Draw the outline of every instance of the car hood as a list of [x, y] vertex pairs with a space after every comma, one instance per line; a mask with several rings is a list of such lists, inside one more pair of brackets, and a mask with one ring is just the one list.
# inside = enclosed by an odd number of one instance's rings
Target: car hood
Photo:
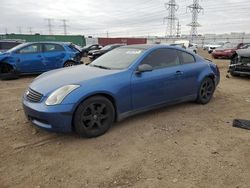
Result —
[[88, 81], [92, 79], [99, 79], [102, 77], [114, 74], [121, 71], [122, 70], [108, 70], [89, 66], [83, 65], [77, 65], [79, 66], [75, 66], [67, 68], [63, 68], [47, 72], [39, 76], [33, 81], [29, 87], [34, 90], [46, 96], [46, 95], [55, 90], [63, 86], [72, 84], [76, 84], [81, 85], [86, 81]]
[[0, 53], [0, 61], [2, 61], [6, 58], [10, 56], [10, 53], [4, 52], [2, 53]]
[[237, 50], [236, 52], [239, 56], [244, 57], [250, 57], [250, 49], [239, 49], [241, 50]]

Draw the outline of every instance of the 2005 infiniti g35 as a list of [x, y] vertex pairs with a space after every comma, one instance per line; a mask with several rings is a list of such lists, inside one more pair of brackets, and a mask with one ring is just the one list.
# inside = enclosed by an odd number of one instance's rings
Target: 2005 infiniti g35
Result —
[[208, 103], [211, 99], [220, 79], [220, 74], [217, 66], [211, 62], [199, 56], [186, 51], [180, 48], [161, 45], [132, 45], [118, 48], [102, 56], [93, 62], [88, 66], [84, 65], [56, 70], [45, 73], [35, 79], [26, 91], [23, 98], [23, 105], [25, 113], [29, 120], [35, 125], [49, 130], [63, 132], [69, 132], [73, 130], [82, 136], [89, 137], [95, 137], [104, 134], [111, 126], [115, 122], [137, 113], [145, 111], [165, 105], [189, 101], [196, 101], [202, 104]]

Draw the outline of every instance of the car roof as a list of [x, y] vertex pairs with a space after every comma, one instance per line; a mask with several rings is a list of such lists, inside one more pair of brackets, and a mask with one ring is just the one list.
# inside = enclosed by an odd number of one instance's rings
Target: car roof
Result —
[[133, 48], [147, 50], [153, 48], [155, 48], [160, 47], [158, 48], [164, 47], [175, 48], [176, 50], [176, 47], [167, 45], [159, 44], [138, 44], [134, 45], [129, 45], [121, 47], [123, 48]]
[[74, 44], [70, 42], [63, 42], [49, 41], [39, 41], [37, 42], [28, 42], [25, 44], [39, 44], [37, 43], [42, 44], [49, 44], [47, 43], [52, 44], [56, 44], [65, 45]]

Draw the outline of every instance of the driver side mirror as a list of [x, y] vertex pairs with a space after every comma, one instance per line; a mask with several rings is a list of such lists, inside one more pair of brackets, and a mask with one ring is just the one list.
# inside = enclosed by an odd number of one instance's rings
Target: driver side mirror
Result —
[[139, 65], [139, 67], [137, 69], [136, 73], [139, 74], [143, 72], [149, 72], [153, 70], [153, 67], [151, 65], [147, 64], [141, 64], [143, 65]]

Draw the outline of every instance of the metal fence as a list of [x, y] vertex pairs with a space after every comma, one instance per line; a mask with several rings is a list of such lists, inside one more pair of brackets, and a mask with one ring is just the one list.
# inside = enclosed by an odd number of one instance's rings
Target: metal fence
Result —
[[85, 37], [80, 35], [33, 35], [15, 34], [7, 34], [5, 35], [0, 35], [0, 38], [1, 40], [6, 39], [19, 40], [23, 40], [27, 42], [31, 42], [48, 41], [67, 42], [71, 42], [80, 46], [85, 46], [86, 44]]

